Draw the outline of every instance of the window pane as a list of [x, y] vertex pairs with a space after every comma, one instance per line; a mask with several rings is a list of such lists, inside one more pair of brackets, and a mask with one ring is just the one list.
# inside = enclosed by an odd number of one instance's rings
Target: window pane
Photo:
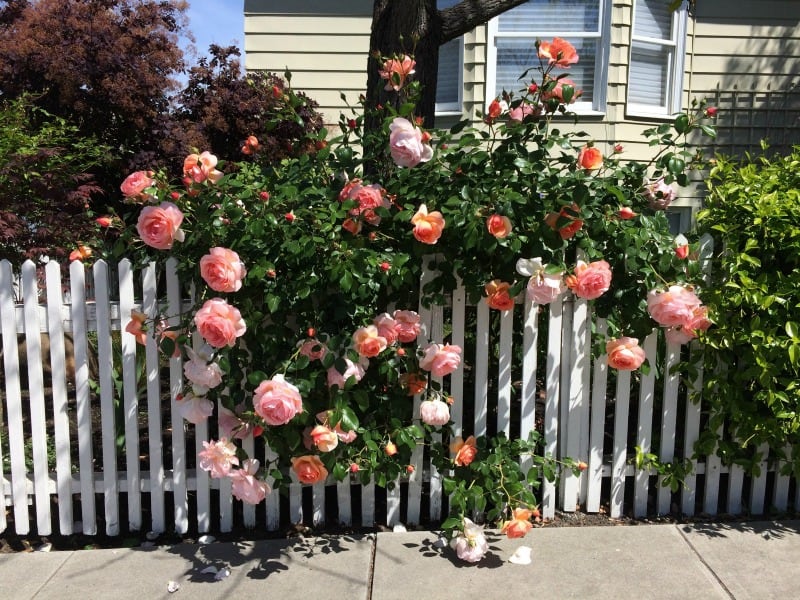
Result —
[[[527, 86], [532, 77], [539, 75], [538, 71], [530, 73], [525, 82], [517, 80], [526, 69], [540, 65], [534, 45], [530, 40], [511, 38], [496, 38], [497, 54], [497, 65], [495, 90], [498, 96], [503, 89], [510, 91], [516, 91]], [[580, 58], [578, 63], [570, 66], [568, 78], [575, 82], [576, 89], [584, 90], [580, 102], [591, 102], [593, 97], [594, 72], [599, 41], [595, 40], [568, 39], [575, 47]], [[556, 74], [565, 72], [557, 69]]]
[[600, 0], [530, 0], [526, 3], [501, 14], [498, 18], [498, 32], [531, 32], [535, 31], [548, 32], [600, 32], [599, 11]]
[[439, 52], [438, 79], [437, 81], [436, 98], [436, 104], [447, 104], [459, 102], [459, 77], [461, 69], [460, 58], [460, 46], [461, 42], [460, 38], [440, 46]]
[[640, 44], [634, 44], [631, 53], [631, 60], [629, 78], [628, 101], [635, 103], [661, 107], [667, 105], [667, 82], [671, 52], [668, 47]]
[[636, 0], [635, 6], [634, 27], [634, 35], [665, 40], [672, 40], [672, 29], [673, 13], [669, 9], [667, 3], [663, 0]]

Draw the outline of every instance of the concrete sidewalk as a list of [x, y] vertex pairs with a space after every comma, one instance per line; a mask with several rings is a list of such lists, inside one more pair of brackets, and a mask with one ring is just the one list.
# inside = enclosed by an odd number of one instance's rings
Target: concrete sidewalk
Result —
[[[800, 521], [696, 525], [652, 525], [542, 528], [532, 530], [525, 538], [512, 540], [495, 535], [490, 536], [490, 552], [477, 566], [463, 563], [430, 532], [380, 533], [376, 535], [300, 538], [241, 543], [182, 544], [152, 548], [40, 552], [0, 555], [0, 598], [146, 600], [160, 598], [263, 598], [302, 599], [323, 593], [326, 598], [367, 600], [471, 598], [508, 600], [537, 598], [614, 599], [787, 599], [800, 598]], [[506, 561], [520, 545], [532, 547], [532, 565], [517, 565]], [[180, 587], [170, 594], [170, 582]]]

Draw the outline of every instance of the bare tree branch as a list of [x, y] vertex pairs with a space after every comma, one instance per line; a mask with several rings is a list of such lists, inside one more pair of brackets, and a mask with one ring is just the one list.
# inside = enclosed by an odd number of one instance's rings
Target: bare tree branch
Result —
[[440, 43], [443, 44], [460, 36], [472, 30], [477, 26], [510, 9], [525, 3], [528, 0], [463, 0], [455, 6], [439, 11], [442, 24]]

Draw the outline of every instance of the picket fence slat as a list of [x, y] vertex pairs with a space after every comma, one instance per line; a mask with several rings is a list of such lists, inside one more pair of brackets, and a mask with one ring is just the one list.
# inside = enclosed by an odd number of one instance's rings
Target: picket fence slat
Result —
[[[194, 289], [183, 300], [174, 260], [161, 273], [153, 263], [137, 273], [126, 258], [111, 277], [110, 266], [100, 260], [90, 269], [76, 261], [69, 266], [69, 301], [63, 299], [60, 265], [53, 260], [43, 268], [28, 262], [17, 277], [7, 260], [0, 262], [0, 326], [3, 355], [5, 439], [0, 440], [0, 463], [11, 467], [0, 475], [0, 532], [11, 526], [18, 533], [50, 534], [56, 521], [59, 534], [96, 533], [101, 519], [107, 535], [119, 535], [123, 494], [128, 529], [187, 532], [196, 521], [198, 532], [233, 530], [235, 513], [240, 525], [279, 530], [287, 514], [292, 523], [320, 525], [336, 517], [342, 525], [374, 526], [378, 515], [387, 526], [399, 525], [402, 514], [411, 525], [443, 518], [442, 478], [418, 446], [412, 454], [413, 471], [377, 496], [374, 481], [362, 486], [348, 478], [303, 487], [292, 472], [288, 497], [269, 493], [262, 511], [233, 498], [230, 479], [211, 479], [187, 452], [200, 452], [210, 432], [209, 423], [186, 424], [175, 405], [185, 383], [180, 358], [163, 357], [152, 339], [142, 350], [125, 330], [134, 308], [174, 326], [181, 322], [181, 313], [194, 307]], [[455, 400], [451, 410], [453, 436], [499, 432], [525, 437], [540, 425], [544, 432], [544, 453], [558, 459], [588, 460], [588, 469], [578, 477], [564, 471], [559, 489], [546, 480], [540, 490], [542, 516], [552, 519], [556, 509], [602, 511], [606, 500], [612, 517], [678, 511], [691, 516], [699, 505], [705, 513], [762, 513], [771, 507], [781, 511], [800, 504], [800, 487], [792, 476], [781, 474], [762, 445], [761, 473], [747, 475], [739, 465], [724, 466], [715, 454], [691, 458], [704, 418], [704, 402], [697, 402], [702, 385], [702, 348], [694, 341], [687, 351], [695, 376], [673, 371], [684, 348], [661, 343], [655, 331], [642, 342], [652, 370], [638, 374], [615, 370], [616, 391], [609, 401], [607, 357], [591, 358], [592, 336], [605, 337], [606, 322], [593, 316], [587, 302], [567, 294], [544, 308], [523, 297], [512, 310], [494, 313], [483, 300], [468, 307], [465, 290], [459, 287], [442, 306], [419, 307], [423, 328], [419, 343], [448, 341], [463, 348], [465, 360], [451, 376], [431, 380]], [[636, 469], [628, 439], [635, 440], [642, 453], [657, 453], [659, 461], [692, 460], [677, 507], [670, 489], [652, 483], [652, 468]], [[117, 428], [124, 425], [124, 467], [118, 468]], [[140, 448], [139, 419], [147, 413], [147, 448]], [[89, 338], [96, 339], [97, 369], [90, 372]], [[166, 285], [167, 302], [159, 305], [155, 290], [159, 281]], [[69, 422], [73, 382], [77, 426]], [[255, 439], [243, 439], [244, 450], [253, 456]], [[194, 332], [192, 348], [202, 352], [203, 340]], [[92, 405], [99, 409], [100, 426], [92, 424]], [[194, 448], [186, 448], [187, 430], [194, 432]], [[333, 491], [337, 509], [332, 511], [325, 497]], [[172, 498], [173, 514], [165, 515], [167, 493]], [[80, 497], [81, 515], [76, 522], [74, 500]], [[143, 494], [151, 511], [143, 523]], [[524, 455], [519, 461], [526, 470], [534, 463]], [[90, 378], [96, 378], [98, 394], [90, 393]], [[265, 465], [277, 457], [265, 447]], [[604, 445], [611, 436], [611, 455], [604, 455]], [[77, 470], [70, 450], [77, 441]], [[169, 387], [160, 382], [167, 364]], [[636, 431], [628, 431], [632, 415], [637, 418]], [[53, 516], [53, 496], [58, 498], [58, 517]], [[471, 409], [474, 421], [464, 424], [464, 415]], [[26, 349], [20, 353], [17, 342], [27, 338]], [[413, 398], [415, 418], [422, 397]], [[94, 506], [99, 493], [103, 495], [103, 507]], [[449, 443], [449, 433], [433, 440]], [[360, 515], [353, 515], [354, 501], [360, 506]], [[614, 412], [609, 432], [607, 412]], [[114, 386], [120, 372], [121, 388]]]
[[72, 535], [74, 518], [71, 484], [72, 466], [70, 447], [70, 429], [68, 413], [68, 400], [66, 380], [66, 357], [64, 335], [64, 326], [61, 309], [63, 304], [62, 283], [60, 265], [51, 260], [45, 267], [47, 314], [47, 330], [50, 342], [50, 353], [53, 405], [54, 446], [56, 458], [57, 485], [59, 518], [59, 532], [65, 535]]

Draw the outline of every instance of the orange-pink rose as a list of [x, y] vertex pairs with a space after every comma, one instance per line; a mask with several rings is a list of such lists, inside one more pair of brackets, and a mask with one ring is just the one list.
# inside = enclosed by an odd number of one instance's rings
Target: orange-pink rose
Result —
[[540, 42], [538, 53], [539, 58], [547, 59], [548, 63], [557, 67], [563, 68], [567, 68], [571, 65], [577, 63], [579, 59], [576, 49], [567, 41], [559, 37], [555, 37], [552, 42], [548, 42], [544, 41]]
[[451, 453], [454, 454], [454, 462], [456, 466], [467, 466], [473, 462], [477, 455], [478, 451], [476, 444], [476, 438], [473, 436], [469, 436], [465, 441], [461, 437], [457, 437], [450, 447]]
[[544, 102], [554, 98], [561, 103], [565, 103], [564, 92], [564, 87], [567, 86], [573, 89], [572, 96], [567, 99], [566, 104], [570, 104], [576, 101], [582, 94], [582, 90], [576, 90], [574, 81], [566, 78], [562, 78], [557, 81], [552, 89], [542, 91], [541, 97]]
[[487, 219], [486, 224], [488, 232], [496, 238], [498, 239], [502, 239], [508, 236], [512, 230], [512, 224], [509, 217], [497, 214], [493, 214]]
[[500, 533], [506, 534], [508, 538], [519, 538], [524, 537], [533, 526], [529, 519], [533, 516], [533, 512], [525, 508], [516, 508], [513, 512], [513, 518], [503, 524]]
[[485, 285], [485, 291], [487, 295], [485, 299], [489, 307], [498, 310], [504, 311], [513, 309], [514, 305], [514, 299], [509, 295], [510, 285], [511, 284], [495, 279]]
[[423, 350], [424, 354], [423, 358], [419, 362], [420, 368], [430, 372], [437, 377], [442, 377], [455, 371], [459, 366], [461, 362], [461, 348], [457, 345], [429, 343]]
[[384, 90], [390, 90], [399, 91], [404, 85], [408, 76], [415, 72], [415, 61], [410, 57], [406, 55], [399, 59], [389, 59], [385, 61], [382, 68], [379, 72], [381, 78], [387, 81]]
[[[376, 226], [380, 224], [381, 218], [374, 210], [381, 207], [387, 209], [390, 207], [390, 203], [386, 196], [386, 192], [381, 186], [376, 184], [366, 185], [359, 179], [353, 179], [345, 185], [339, 195], [340, 201], [355, 200], [359, 205], [348, 212], [353, 219], [361, 218], [370, 224]], [[351, 233], [357, 233], [357, 231], [351, 231]]]
[[359, 328], [352, 336], [353, 346], [360, 356], [370, 358], [377, 356], [381, 352], [386, 349], [387, 345], [386, 339], [380, 336], [377, 327], [373, 325]]
[[210, 249], [209, 253], [200, 259], [200, 272], [201, 276], [210, 288], [218, 292], [236, 292], [242, 287], [242, 281], [246, 273], [244, 265], [236, 252], [226, 248], [215, 247]]
[[331, 451], [337, 447], [339, 441], [339, 437], [335, 431], [324, 425], [316, 425], [309, 433], [313, 445], [318, 448], [321, 452], [327, 452]]
[[278, 374], [271, 379], [262, 381], [256, 389], [254, 393], [253, 403], [255, 412], [270, 426], [278, 426], [287, 424], [293, 418], [303, 410], [302, 399], [298, 388], [286, 381], [282, 374]]
[[565, 206], [557, 213], [553, 212], [546, 215], [545, 219], [545, 223], [553, 229], [558, 232], [563, 241], [570, 239], [582, 228], [584, 221], [579, 218], [580, 214], [580, 208], [576, 203], [572, 203], [569, 207]]
[[399, 380], [401, 387], [407, 390], [409, 395], [411, 396], [422, 393], [427, 387], [427, 378], [423, 374], [411, 372], [400, 375]]
[[619, 370], [634, 370], [640, 367], [646, 358], [645, 351], [639, 346], [637, 338], [625, 337], [609, 340], [606, 345], [606, 350], [608, 357], [608, 367]]
[[142, 198], [141, 197], [145, 189], [154, 185], [155, 181], [152, 177], [153, 171], [137, 171], [127, 176], [120, 186], [123, 195], [129, 200]]
[[215, 168], [217, 164], [218, 160], [216, 156], [207, 151], [205, 151], [200, 154], [190, 154], [185, 158], [183, 168], [184, 175], [188, 177], [193, 181], [197, 183], [201, 183], [207, 179], [212, 183], [216, 183], [222, 178], [223, 173]]
[[199, 333], [212, 347], [221, 348], [226, 346], [233, 347], [237, 338], [243, 335], [246, 330], [246, 325], [239, 310], [222, 299], [218, 298], [213, 298], [206, 301], [196, 314], [194, 320]]
[[297, 476], [298, 480], [302, 483], [307, 484], [314, 484], [318, 482], [323, 481], [327, 478], [328, 472], [319, 457], [312, 455], [304, 455], [306, 456], [295, 457], [291, 458], [292, 468]]
[[579, 151], [578, 160], [578, 165], [582, 168], [588, 170], [596, 170], [602, 167], [603, 163], [603, 156], [600, 150], [593, 146], [586, 146]]
[[440, 211], [433, 211], [429, 213], [425, 204], [421, 204], [416, 214], [412, 217], [411, 222], [414, 226], [413, 235], [419, 241], [426, 244], [435, 244], [441, 236], [445, 225], [445, 221]]
[[184, 241], [184, 232], [180, 229], [184, 216], [180, 209], [174, 204], [170, 202], [163, 202], [158, 206], [148, 206], [143, 208], [139, 216], [137, 224], [137, 232], [145, 244], [154, 248], [163, 250], [170, 249], [175, 241]]
[[565, 280], [566, 285], [579, 297], [587, 299], [593, 299], [597, 298], [603, 294], [609, 289], [612, 277], [612, 273], [609, 264], [603, 260], [592, 262], [588, 264], [579, 260], [574, 270], [573, 274], [568, 276]]

